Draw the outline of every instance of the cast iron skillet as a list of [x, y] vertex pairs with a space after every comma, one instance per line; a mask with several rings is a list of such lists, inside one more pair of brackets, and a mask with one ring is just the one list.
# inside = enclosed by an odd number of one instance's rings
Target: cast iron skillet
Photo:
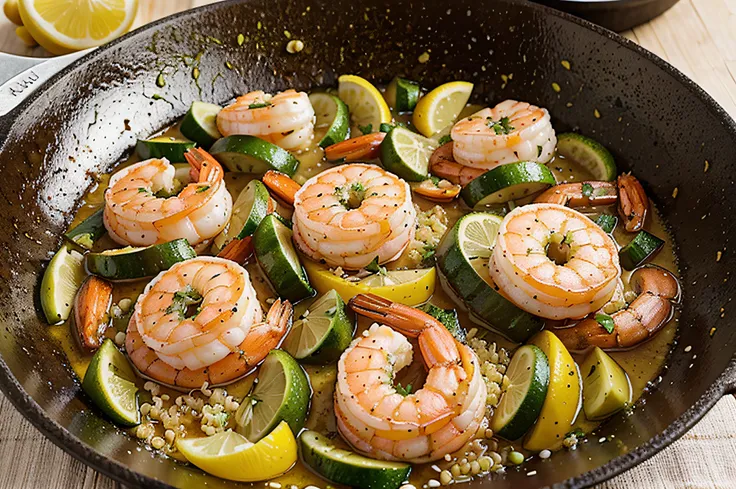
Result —
[[[728, 251], [716, 263], [716, 251], [734, 247], [736, 196], [731, 185], [736, 177], [736, 125], [712, 99], [679, 72], [647, 52], [605, 30], [541, 6], [513, 0], [433, 2], [419, 0], [242, 0], [207, 6], [154, 23], [84, 57], [53, 78], [0, 123], [3, 187], [0, 203], [0, 304], [0, 387], [19, 410], [50, 439], [81, 461], [123, 482], [150, 488], [176, 486], [223, 488], [237, 486], [147, 452], [103, 418], [83, 394], [60, 349], [48, 335], [38, 304], [39, 272], [59, 244], [61, 234], [96, 173], [106, 172], [131, 152], [137, 137], [146, 137], [183, 115], [194, 99], [220, 103], [257, 87], [267, 91], [335, 85], [339, 73], [356, 73], [384, 83], [399, 72], [430, 87], [455, 78], [474, 81], [476, 99], [492, 103], [511, 97], [548, 107], [558, 130], [579, 129], [610, 147], [622, 169], [634, 169], [675, 232], [684, 292], [678, 342], [657, 386], [628, 414], [613, 418], [576, 451], [526, 465], [536, 476], [512, 470], [500, 480], [475, 482], [468, 487], [584, 487], [612, 477], [660, 451], [696, 423], [720, 397], [736, 388], [736, 367], [732, 361], [736, 332], [729, 319], [736, 255]], [[286, 54], [287, 30], [307, 46], [299, 55]], [[155, 80], [162, 71], [167, 85], [158, 87]], [[614, 437], [610, 442], [598, 444], [599, 437]], [[236, 40], [240, 32], [246, 37], [241, 47]], [[553, 81], [561, 86], [559, 94], [550, 87]], [[416, 61], [426, 51], [429, 62]], [[569, 60], [571, 71], [560, 63]]]

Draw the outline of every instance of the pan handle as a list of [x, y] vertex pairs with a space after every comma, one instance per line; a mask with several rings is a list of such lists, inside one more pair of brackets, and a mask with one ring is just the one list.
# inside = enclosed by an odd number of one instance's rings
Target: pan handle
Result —
[[10, 124], [7, 115], [37, 88], [59, 71], [66, 66], [92, 50], [94, 48], [52, 58], [34, 58], [0, 53], [0, 142], [4, 137]]

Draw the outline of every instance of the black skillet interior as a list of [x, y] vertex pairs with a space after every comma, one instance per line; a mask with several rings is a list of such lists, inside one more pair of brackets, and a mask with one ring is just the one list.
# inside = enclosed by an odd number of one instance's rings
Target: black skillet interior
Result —
[[633, 28], [658, 16], [676, 4], [678, 0], [533, 0], [539, 3], [570, 13], [617, 32]]
[[[536, 487], [566, 482], [565, 487], [580, 487], [605, 479], [648, 457], [682, 434], [725, 392], [733, 387], [734, 370], [730, 367], [736, 332], [729, 320], [736, 256], [728, 250], [736, 234], [736, 197], [731, 189], [736, 174], [736, 128], [732, 120], [705, 94], [668, 65], [610, 33], [533, 4], [508, 0], [436, 2], [413, 0], [299, 0], [254, 0], [217, 4], [161, 21], [99, 50], [65, 70], [0, 123], [0, 138], [7, 136], [0, 151], [5, 181], [0, 202], [1, 252], [0, 325], [0, 386], [21, 412], [56, 443], [91, 466], [133, 485], [232, 487], [236, 486], [145, 451], [102, 417], [81, 392], [62, 352], [48, 335], [38, 305], [39, 272], [60, 242], [60, 235], [95, 173], [105, 172], [131, 151], [137, 137], [146, 137], [180, 117], [194, 100], [221, 102], [253, 89], [275, 90], [334, 86], [339, 73], [355, 73], [383, 83], [398, 73], [421, 81], [426, 88], [456, 78], [475, 82], [475, 100], [494, 103], [507, 98], [527, 100], [548, 108], [558, 130], [578, 129], [611, 148], [621, 169], [634, 169], [674, 230], [685, 291], [679, 341], [658, 386], [629, 415], [613, 418], [583, 447], [525, 467], [538, 473], [534, 477], [512, 470], [492, 487]], [[306, 45], [299, 55], [286, 54], [287, 31]], [[165, 87], [156, 86], [158, 73], [164, 73]], [[472, 483], [472, 487], [491, 487], [488, 481]], [[718, 250], [726, 250], [719, 263], [715, 259]], [[616, 437], [599, 445], [602, 436]], [[427, 63], [417, 61], [426, 52]]]

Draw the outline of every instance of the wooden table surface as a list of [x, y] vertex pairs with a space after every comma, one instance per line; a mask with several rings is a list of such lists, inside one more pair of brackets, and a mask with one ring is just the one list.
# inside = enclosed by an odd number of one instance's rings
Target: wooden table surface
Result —
[[[677, 67], [711, 94], [732, 116], [736, 117], [736, 0], [681, 0], [677, 5], [658, 18], [623, 34]], [[736, 488], [736, 400], [730, 395], [720, 401], [713, 410], [692, 430], [672, 446], [636, 468], [602, 485], [599, 489], [627, 489], [640, 485], [649, 489], [682, 487], [695, 488]], [[120, 488], [119, 484], [78, 462], [47, 440], [20, 415], [0, 393], [0, 489], [39, 488], [83, 488], [87, 489]], [[213, 2], [209, 0], [139, 0], [139, 9], [134, 28], [176, 12]], [[28, 48], [14, 35], [14, 26], [0, 14], [0, 51], [29, 56], [50, 56], [42, 47]], [[718, 463], [710, 465], [702, 462], [713, 458], [713, 451], [717, 451]]]

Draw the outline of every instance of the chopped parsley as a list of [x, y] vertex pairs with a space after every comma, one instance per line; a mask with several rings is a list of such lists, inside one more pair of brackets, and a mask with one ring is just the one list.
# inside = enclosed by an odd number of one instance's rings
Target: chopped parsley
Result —
[[503, 135], [508, 134], [515, 129], [510, 123], [509, 117], [503, 117], [500, 121], [496, 121], [490, 120], [487, 123], [488, 127], [494, 130], [497, 135]]
[[273, 104], [269, 103], [271, 102], [265, 101], [264, 102], [258, 103], [253, 103], [248, 106], [248, 109], [258, 109], [267, 107]]
[[365, 268], [368, 272], [381, 274], [385, 275], [387, 272], [386, 268], [380, 265], [378, 261], [378, 256], [376, 256], [371, 262], [370, 264], [365, 267]]
[[190, 285], [188, 285], [183, 289], [175, 293], [173, 297], [172, 302], [165, 310], [166, 314], [178, 313], [180, 319], [182, 320], [194, 317], [200, 312], [199, 307], [195, 308], [192, 312], [192, 306], [198, 306], [202, 301], [204, 297]]
[[448, 134], [441, 137], [438, 142], [439, 145], [443, 145], [445, 144], [453, 141], [452, 136]]
[[197, 188], [196, 193], [201, 193], [205, 192], [211, 188], [211, 186], [210, 185], [207, 185]]
[[537, 156], [538, 158], [542, 156], [541, 155], [543, 151], [543, 146], [538, 145], [537, 148]]
[[373, 128], [372, 124], [368, 124], [364, 126], [358, 126], [358, 128], [363, 134], [364, 135], [368, 134], [372, 132]]
[[599, 313], [595, 315], [595, 319], [610, 335], [614, 330], [615, 326], [614, 321], [612, 317], [606, 314]]
[[588, 197], [590, 197], [593, 193], [594, 188], [591, 184], [586, 182], [582, 184], [582, 192], [583, 196]]
[[397, 392], [401, 395], [405, 397], [411, 394], [413, 388], [411, 384], [407, 384], [405, 388], [399, 383], [395, 388]]

